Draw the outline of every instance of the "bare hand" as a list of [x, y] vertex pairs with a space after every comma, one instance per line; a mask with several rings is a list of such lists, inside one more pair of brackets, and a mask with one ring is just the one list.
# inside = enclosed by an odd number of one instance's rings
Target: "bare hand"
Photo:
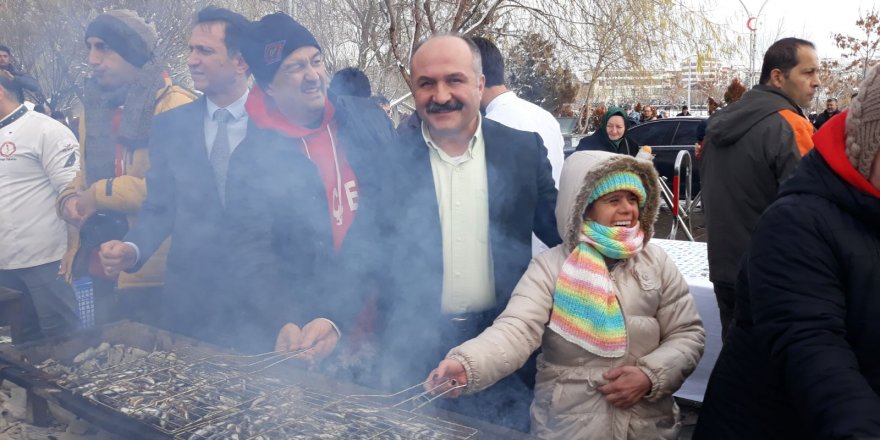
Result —
[[77, 212], [83, 221], [96, 212], [97, 208], [97, 201], [93, 190], [90, 189], [85, 191], [81, 191], [77, 193], [78, 202], [77, 203]]
[[640, 401], [651, 390], [652, 386], [651, 380], [640, 368], [632, 366], [622, 366], [624, 367], [612, 368], [603, 374], [603, 378], [611, 382], [598, 388], [601, 393], [604, 394], [609, 403], [618, 408], [623, 409], [628, 409]]
[[319, 318], [311, 321], [302, 328], [302, 338], [299, 349], [310, 349], [301, 356], [311, 364], [323, 359], [333, 351], [337, 344], [339, 336], [334, 327], [329, 320]]
[[460, 396], [463, 391], [464, 387], [451, 389], [462, 385], [467, 385], [468, 381], [466, 372], [464, 367], [459, 361], [452, 359], [445, 359], [431, 372], [425, 382], [424, 387], [425, 391], [430, 391], [435, 395], [442, 394], [447, 398], [456, 398]]
[[65, 199], [62, 211], [62, 216], [65, 221], [73, 226], [80, 227], [85, 219], [85, 218], [80, 215], [78, 207], [79, 197], [75, 195]]
[[302, 331], [298, 326], [292, 323], [287, 323], [282, 328], [276, 338], [275, 351], [280, 352], [296, 351], [300, 344]]
[[104, 243], [100, 246], [99, 255], [102, 266], [106, 275], [113, 277], [117, 276], [120, 272], [134, 267], [137, 262], [137, 253], [133, 247], [119, 240], [113, 240]]

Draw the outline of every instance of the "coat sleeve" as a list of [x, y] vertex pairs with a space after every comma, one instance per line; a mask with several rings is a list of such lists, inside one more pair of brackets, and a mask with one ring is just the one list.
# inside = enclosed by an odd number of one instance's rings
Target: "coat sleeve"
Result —
[[558, 192], [553, 177], [553, 171], [548, 156], [547, 150], [538, 134], [534, 133], [536, 145], [533, 159], [538, 168], [537, 173], [537, 182], [538, 196], [534, 219], [534, 233], [544, 244], [551, 248], [562, 242], [558, 232], [555, 214], [556, 201]]
[[705, 332], [692, 295], [685, 280], [671, 259], [660, 248], [655, 248], [660, 256], [661, 274], [660, 301], [656, 316], [660, 329], [660, 344], [655, 350], [639, 359], [636, 363], [652, 381], [652, 389], [646, 397], [647, 401], [655, 401], [668, 396], [678, 390], [689, 375], [693, 372], [702, 356], [705, 342]]
[[61, 193], [75, 178], [79, 169], [79, 146], [71, 131], [60, 124], [45, 131], [42, 145], [41, 160], [43, 168], [56, 192]]
[[170, 234], [174, 223], [176, 206], [175, 199], [175, 181], [168, 162], [168, 146], [173, 143], [165, 136], [176, 132], [160, 118], [156, 118], [152, 128], [149, 147], [151, 165], [147, 173], [145, 184], [149, 189], [145, 199], [141, 205], [139, 216], [132, 229], [125, 237], [125, 241], [133, 242], [138, 248], [140, 258], [136, 266], [128, 272], [137, 272], [142, 266], [156, 251]]
[[[63, 217], [64, 203], [71, 197], [75, 196], [80, 191], [85, 190], [85, 182], [83, 173], [84, 165], [84, 150], [85, 126], [84, 117], [80, 116], [79, 131], [80, 135], [78, 147], [78, 162], [76, 168], [76, 172], [74, 177], [60, 193], [56, 201], [56, 210], [60, 218]], [[78, 229], [74, 228], [74, 230], [69, 231], [69, 235], [78, 235]]]
[[765, 158], [766, 162], [771, 165], [778, 185], [780, 185], [792, 175], [799, 162], [801, 157], [796, 137], [794, 131], [787, 121], [781, 116], [779, 116], [780, 121], [779, 128], [777, 133], [767, 133], [763, 138], [767, 145], [761, 150], [772, 156]]
[[853, 435], [880, 437], [880, 398], [862, 374], [856, 356], [847, 340], [847, 308], [844, 281], [841, 276], [845, 271], [838, 262], [831, 230], [818, 211], [806, 212], [791, 204], [771, 206], [758, 225], [752, 240], [754, 244], [748, 263], [751, 302], [755, 334], [769, 344], [772, 367], [783, 377], [789, 400], [804, 421], [810, 424], [816, 438], [846, 438]]
[[554, 277], [549, 269], [546, 256], [540, 256], [533, 259], [524, 275], [515, 288], [506, 308], [490, 327], [485, 330], [478, 336], [453, 349], [447, 354], [447, 358], [458, 360], [464, 365], [468, 379], [465, 393], [474, 393], [489, 387], [523, 366], [529, 357], [541, 344], [546, 325], [549, 321], [553, 303]]
[[41, 88], [37, 79], [27, 74], [19, 72], [14, 73], [16, 80], [21, 86], [24, 90], [32, 91], [37, 97], [42, 98], [42, 92]]
[[144, 178], [130, 175], [126, 175], [113, 178], [96, 180], [86, 191], [93, 191], [95, 196], [96, 204], [98, 210], [109, 210], [121, 212], [129, 214], [137, 213], [146, 197], [146, 182]]

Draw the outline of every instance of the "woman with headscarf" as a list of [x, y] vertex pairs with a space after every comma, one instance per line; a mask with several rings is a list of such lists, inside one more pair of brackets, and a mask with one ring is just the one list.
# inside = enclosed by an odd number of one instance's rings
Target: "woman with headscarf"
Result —
[[437, 394], [455, 397], [484, 390], [519, 368], [540, 346], [534, 401], [531, 406], [531, 434], [543, 439], [599, 438], [606, 439], [675, 439], [680, 429], [677, 406], [672, 395], [694, 369], [702, 355], [705, 335], [694, 301], [679, 270], [661, 248], [649, 243], [659, 206], [658, 176], [650, 162], [622, 155], [594, 151], [574, 153], [563, 167], [556, 209], [560, 233], [565, 242], [534, 258], [501, 315], [482, 334], [452, 349], [428, 377], [425, 387]]
[[635, 141], [626, 136], [628, 122], [626, 113], [623, 109], [615, 107], [611, 107], [604, 115], [601, 126], [590, 136], [581, 139], [577, 147], [577, 151], [586, 151], [595, 150], [627, 155], [634, 156], [638, 153], [639, 147]]

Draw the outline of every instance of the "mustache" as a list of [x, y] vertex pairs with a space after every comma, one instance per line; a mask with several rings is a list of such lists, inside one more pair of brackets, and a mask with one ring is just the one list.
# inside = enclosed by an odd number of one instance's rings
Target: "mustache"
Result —
[[426, 108], [427, 113], [433, 113], [462, 110], [464, 104], [461, 102], [453, 99], [445, 103], [441, 104], [430, 102]]
[[316, 87], [321, 89], [325, 89], [324, 85], [325, 83], [324, 79], [320, 77], [314, 80], [305, 79], [301, 86], [301, 90], [303, 90]]

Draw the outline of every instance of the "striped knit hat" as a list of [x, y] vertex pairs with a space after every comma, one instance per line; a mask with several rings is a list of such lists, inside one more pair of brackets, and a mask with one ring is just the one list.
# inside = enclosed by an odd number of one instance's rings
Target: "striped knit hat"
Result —
[[870, 179], [871, 167], [880, 148], [880, 67], [874, 67], [868, 73], [860, 85], [858, 96], [851, 102], [846, 122], [846, 153], [851, 163], [865, 178]]
[[605, 195], [616, 191], [623, 190], [631, 192], [637, 196], [639, 201], [639, 208], [644, 208], [647, 197], [646, 191], [644, 185], [639, 176], [632, 172], [624, 171], [619, 172], [614, 172], [607, 175], [598, 182], [587, 200], [587, 206]]

